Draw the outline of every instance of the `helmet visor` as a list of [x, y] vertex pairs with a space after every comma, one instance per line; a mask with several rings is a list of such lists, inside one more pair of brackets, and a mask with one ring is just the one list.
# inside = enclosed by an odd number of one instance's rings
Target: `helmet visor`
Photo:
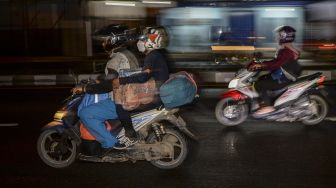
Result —
[[147, 35], [140, 35], [138, 38], [138, 40], [143, 41], [145, 42], [145, 40], [146, 42], [148, 38]]

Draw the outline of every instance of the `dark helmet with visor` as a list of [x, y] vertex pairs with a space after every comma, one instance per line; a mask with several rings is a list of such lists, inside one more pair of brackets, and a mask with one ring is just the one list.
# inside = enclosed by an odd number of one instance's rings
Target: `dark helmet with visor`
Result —
[[293, 27], [289, 26], [280, 26], [276, 28], [275, 27], [274, 32], [276, 32], [278, 34], [279, 44], [288, 43], [293, 42], [295, 39], [295, 34], [296, 30]]

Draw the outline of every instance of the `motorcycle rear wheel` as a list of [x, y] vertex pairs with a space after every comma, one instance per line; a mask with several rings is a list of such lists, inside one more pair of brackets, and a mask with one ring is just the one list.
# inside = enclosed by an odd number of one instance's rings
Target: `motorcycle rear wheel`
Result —
[[235, 126], [242, 123], [243, 122], [247, 119], [248, 115], [248, 105], [246, 104], [239, 104], [231, 98], [223, 98], [217, 103], [215, 111], [216, 118], [222, 125], [229, 126]]
[[328, 105], [326, 101], [321, 97], [317, 95], [311, 95], [309, 96], [310, 104], [314, 106], [312, 107], [316, 109], [316, 113], [308, 119], [302, 120], [302, 123], [306, 125], [315, 125], [319, 123], [324, 120], [327, 115], [328, 111]]
[[69, 166], [75, 161], [77, 154], [77, 146], [74, 140], [69, 139], [68, 137], [63, 139], [62, 140], [62, 136], [57, 130], [51, 129], [47, 129], [41, 133], [38, 139], [37, 146], [38, 154], [44, 163], [45, 163], [49, 166], [56, 168], [64, 168]]
[[[188, 145], [185, 136], [176, 130], [170, 128], [166, 128], [166, 134], [162, 135], [162, 140], [169, 139], [169, 137], [172, 138], [176, 139], [176, 141], [173, 145], [174, 149], [174, 154], [173, 159], [163, 159], [150, 161], [152, 165], [153, 165], [161, 169], [171, 169], [176, 168], [182, 164], [186, 158], [189, 151], [188, 150]], [[156, 141], [156, 137], [154, 133], [153, 132], [149, 135], [148, 139], [148, 143], [152, 143]]]

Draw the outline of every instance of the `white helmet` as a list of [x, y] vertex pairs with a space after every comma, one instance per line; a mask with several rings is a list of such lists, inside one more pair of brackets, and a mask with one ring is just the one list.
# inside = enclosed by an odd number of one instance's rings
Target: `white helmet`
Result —
[[147, 50], [148, 51], [156, 49], [159, 49], [167, 47], [168, 43], [168, 36], [166, 30], [164, 29], [165, 28], [160, 26], [158, 27], [149, 27], [145, 29], [144, 28], [143, 35], [140, 36], [138, 44], [137, 44], [139, 51], [143, 52]]

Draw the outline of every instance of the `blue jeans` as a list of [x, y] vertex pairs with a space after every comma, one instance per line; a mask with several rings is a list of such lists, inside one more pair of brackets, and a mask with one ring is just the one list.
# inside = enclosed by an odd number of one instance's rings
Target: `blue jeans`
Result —
[[115, 103], [110, 99], [108, 98], [109, 99], [102, 100], [97, 103], [92, 104], [86, 107], [79, 111], [79, 116], [81, 120], [84, 124], [90, 133], [95, 137], [98, 142], [100, 142], [103, 148], [110, 148], [114, 146], [118, 141], [106, 128], [104, 122], [109, 119], [117, 119], [118, 117], [116, 111]]

